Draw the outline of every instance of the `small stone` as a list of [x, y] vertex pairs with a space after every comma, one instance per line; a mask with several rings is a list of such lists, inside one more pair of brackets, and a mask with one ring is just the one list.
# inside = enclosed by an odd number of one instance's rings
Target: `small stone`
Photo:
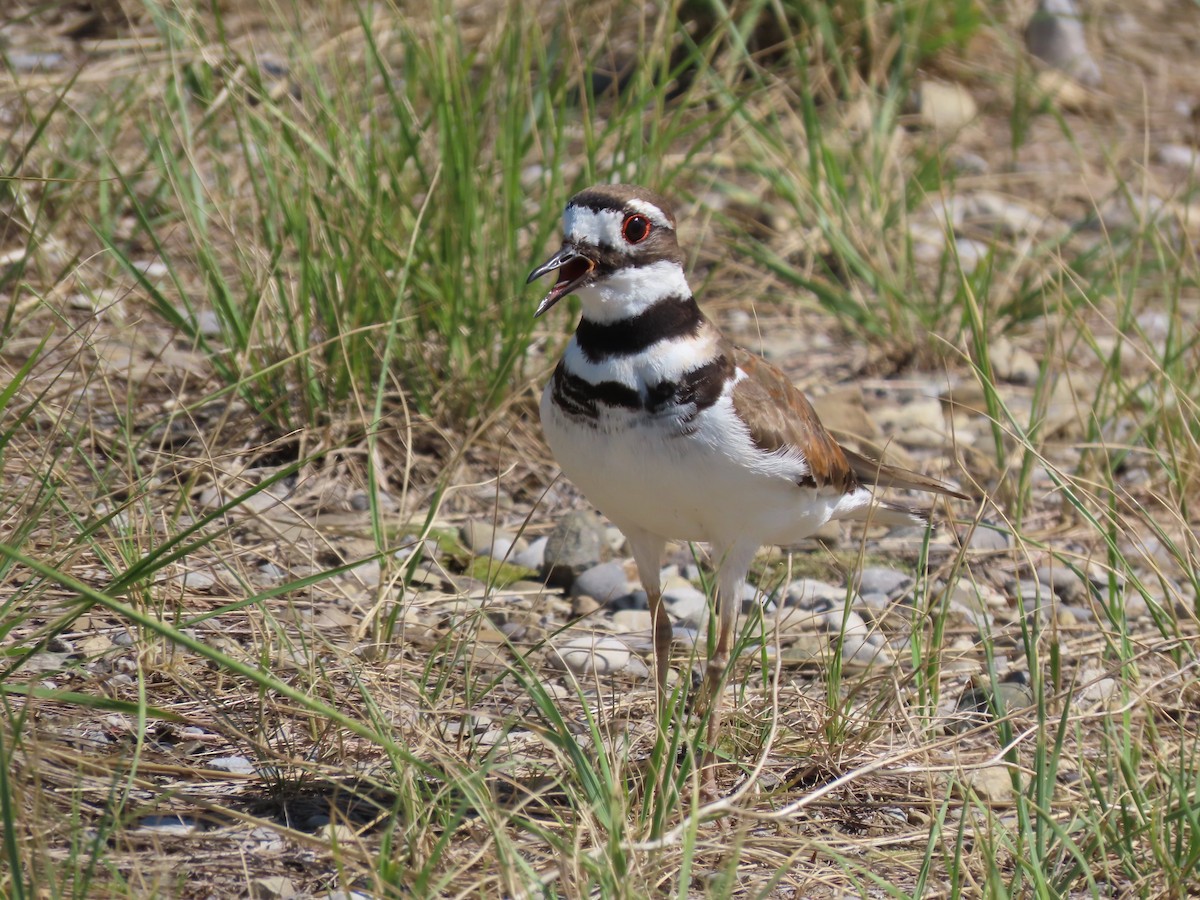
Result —
[[229, 757], [221, 757], [205, 761], [205, 767], [214, 770], [228, 772], [232, 774], [247, 775], [255, 774], [256, 770], [252, 762], [243, 756], [231, 756]]
[[846, 588], [836, 586], [813, 578], [801, 578], [788, 585], [784, 597], [784, 605], [809, 610], [816, 610], [824, 603], [823, 609], [828, 609], [835, 605], [839, 610], [844, 606], [847, 594]]
[[708, 599], [704, 593], [689, 584], [670, 587], [664, 592], [663, 597], [664, 604], [674, 619], [682, 624], [700, 627], [708, 620]]
[[495, 558], [502, 558], [510, 552], [517, 540], [516, 536], [501, 528], [494, 527], [492, 523], [469, 520], [460, 530], [460, 540], [474, 555], [489, 555]]
[[950, 164], [955, 173], [970, 176], [979, 176], [987, 174], [990, 168], [988, 161], [981, 155], [968, 151], [962, 150], [955, 153], [950, 160]]
[[1166, 165], [1189, 171], [1200, 167], [1200, 149], [1189, 145], [1173, 144], [1159, 144], [1155, 151], [1158, 160]]
[[636, 680], [646, 680], [650, 675], [650, 669], [642, 659], [636, 655], [631, 657], [625, 667], [621, 672], [622, 676]]
[[600, 610], [604, 607], [592, 597], [585, 595], [581, 595], [573, 598], [571, 610], [573, 618], [581, 618], [592, 615]]
[[1062, 564], [1039, 566], [1036, 571], [1037, 580], [1052, 591], [1057, 597], [1066, 603], [1077, 604], [1086, 599], [1088, 593], [1083, 580], [1079, 575]]
[[594, 674], [605, 675], [620, 672], [628, 666], [632, 655], [628, 645], [617, 637], [596, 635], [571, 638], [553, 647], [549, 659], [552, 665], [580, 675]]
[[602, 603], [606, 603], [629, 592], [630, 587], [623, 564], [613, 561], [595, 565], [578, 574], [570, 588], [571, 597], [587, 595]]
[[893, 599], [907, 592], [913, 585], [913, 578], [906, 573], [888, 567], [874, 566], [865, 568], [859, 573], [858, 584], [858, 589], [861, 595], [872, 594], [881, 594]]
[[635, 633], [649, 631], [652, 627], [652, 617], [649, 610], [642, 610], [626, 609], [614, 613], [612, 619], [615, 630], [621, 633]]
[[272, 876], [253, 879], [250, 894], [257, 900], [289, 900], [297, 894], [293, 884], [288, 878], [281, 876]]
[[1081, 84], [1093, 87], [1100, 83], [1101, 77], [1099, 68], [1089, 50], [1080, 16], [1072, 0], [1042, 0], [1027, 25], [1024, 36], [1027, 49], [1032, 55], [1073, 78]]
[[568, 587], [580, 573], [598, 564], [608, 553], [605, 527], [595, 513], [586, 511], [574, 511], [562, 517], [548, 538], [545, 548], [545, 560], [542, 573], [550, 585], [558, 587]]
[[193, 834], [201, 830], [198, 822], [193, 817], [176, 814], [147, 815], [138, 820], [136, 827], [140, 829], [145, 829], [168, 834]]
[[216, 586], [216, 579], [211, 573], [202, 571], [188, 571], [172, 576], [172, 582], [183, 589], [199, 593], [211, 591]]
[[1034, 698], [1024, 673], [1012, 673], [994, 686], [994, 693], [990, 685], [968, 689], [961, 695], [956, 707], [956, 717], [946, 724], [947, 730], [955, 733], [965, 731], [992, 720], [1000, 710], [1006, 716], [1015, 711], [1033, 706]]
[[1106, 704], [1119, 694], [1120, 684], [1116, 679], [1109, 677], [1102, 677], [1085, 686], [1079, 693], [1080, 700], [1091, 703]]
[[207, 309], [199, 311], [195, 318], [195, 327], [197, 332], [201, 335], [208, 338], [221, 338], [223, 331], [223, 326], [220, 318], [213, 310]]
[[996, 552], [1006, 550], [1011, 546], [1012, 537], [1007, 526], [994, 524], [985, 520], [978, 523], [971, 533], [968, 542], [969, 549], [982, 552]]
[[918, 86], [915, 101], [916, 111], [921, 124], [931, 129], [939, 135], [949, 136], [959, 131], [977, 117], [978, 110], [977, 105], [969, 92], [959, 84], [929, 80], [925, 80]]
[[968, 238], [956, 238], [954, 242], [955, 252], [958, 264], [962, 272], [966, 274], [973, 274], [981, 263], [987, 259], [991, 249], [987, 243]]
[[1000, 764], [980, 768], [970, 769], [965, 772], [966, 780], [979, 796], [990, 802], [995, 803], [1005, 801], [1011, 798], [1013, 791], [1013, 782], [1008, 767]]
[[990, 357], [994, 373], [998, 379], [1009, 383], [1023, 385], [1035, 385], [1040, 375], [1040, 366], [1033, 356], [1027, 351], [1014, 345], [1007, 337], [1000, 335], [990, 342]]
[[533, 541], [525, 548], [516, 552], [512, 557], [510, 561], [515, 564], [534, 571], [541, 571], [545, 562], [545, 553], [548, 539], [545, 535]]
[[66, 59], [62, 53], [47, 51], [28, 51], [8, 50], [5, 54], [6, 64], [11, 67], [14, 72], [24, 74], [50, 71], [60, 69], [65, 65]]

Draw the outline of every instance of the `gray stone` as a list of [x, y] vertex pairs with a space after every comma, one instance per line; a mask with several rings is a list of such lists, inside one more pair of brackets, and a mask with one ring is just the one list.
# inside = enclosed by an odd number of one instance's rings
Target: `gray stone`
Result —
[[690, 585], [678, 585], [669, 588], [663, 592], [663, 601], [673, 618], [683, 624], [700, 627], [708, 620], [708, 600], [704, 592]]
[[250, 895], [257, 900], [288, 900], [296, 896], [296, 889], [290, 880], [282, 876], [270, 876], [253, 879], [250, 886]]
[[968, 544], [969, 549], [976, 551], [995, 552], [1010, 549], [1012, 538], [1007, 526], [994, 524], [984, 520], [975, 527], [969, 539]]
[[889, 598], [894, 598], [907, 592], [913, 585], [913, 578], [907, 573], [886, 567], [874, 566], [861, 569], [858, 580], [858, 589], [861, 595], [872, 594], [882, 594]]
[[1050, 589], [1056, 596], [1066, 603], [1077, 604], [1083, 601], [1088, 595], [1088, 591], [1082, 578], [1064, 565], [1060, 564], [1051, 565], [1043, 564], [1037, 568], [1036, 575], [1038, 582]]
[[629, 592], [630, 586], [622, 564], [614, 561], [592, 566], [579, 574], [571, 585], [570, 596], [587, 595], [602, 603], [606, 603]]
[[836, 606], [839, 610], [844, 606], [847, 595], [847, 588], [836, 586], [813, 578], [801, 578], [788, 585], [784, 595], [784, 605], [815, 611], [824, 601], [826, 610]]
[[545, 561], [542, 572], [548, 583], [558, 587], [568, 587], [580, 573], [600, 563], [608, 554], [605, 526], [596, 514], [588, 511], [575, 511], [563, 516], [548, 537], [545, 549]]
[[1092, 86], [1099, 85], [1101, 78], [1099, 67], [1090, 52], [1079, 13], [1072, 0], [1042, 0], [1028, 23], [1025, 32], [1026, 47], [1031, 54], [1049, 65], [1069, 75], [1081, 84]]
[[172, 577], [172, 581], [177, 585], [186, 590], [196, 592], [207, 592], [213, 590], [216, 584], [216, 578], [209, 572], [194, 570], [178, 574]]

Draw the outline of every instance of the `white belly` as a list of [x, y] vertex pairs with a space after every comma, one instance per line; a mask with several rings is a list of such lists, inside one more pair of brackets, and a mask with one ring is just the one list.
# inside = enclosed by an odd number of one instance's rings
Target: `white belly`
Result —
[[605, 412], [597, 424], [568, 418], [554, 405], [549, 384], [541, 397], [541, 417], [546, 438], [566, 476], [618, 527], [636, 526], [670, 540], [694, 540], [726, 545], [747, 540], [755, 544], [791, 544], [806, 538], [832, 517], [841, 492], [802, 487], [796, 483], [807, 473], [807, 465], [794, 454], [764, 454], [754, 446], [726, 396], [697, 416], [692, 433], [684, 433], [675, 419], [622, 410]]

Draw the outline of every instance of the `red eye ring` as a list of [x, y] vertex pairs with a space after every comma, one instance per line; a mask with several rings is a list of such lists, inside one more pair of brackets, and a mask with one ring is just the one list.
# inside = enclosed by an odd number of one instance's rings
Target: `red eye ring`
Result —
[[622, 235], [629, 244], [637, 244], [645, 240], [651, 233], [653, 229], [651, 222], [646, 216], [639, 214], [632, 214], [626, 217], [622, 225]]

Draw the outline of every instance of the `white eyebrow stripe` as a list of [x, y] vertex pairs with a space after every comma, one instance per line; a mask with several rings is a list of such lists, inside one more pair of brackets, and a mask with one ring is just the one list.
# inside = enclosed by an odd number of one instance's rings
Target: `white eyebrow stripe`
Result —
[[635, 198], [627, 202], [627, 206], [646, 216], [656, 226], [669, 229], [672, 228], [670, 221], [663, 211], [653, 204], [647, 201]]

